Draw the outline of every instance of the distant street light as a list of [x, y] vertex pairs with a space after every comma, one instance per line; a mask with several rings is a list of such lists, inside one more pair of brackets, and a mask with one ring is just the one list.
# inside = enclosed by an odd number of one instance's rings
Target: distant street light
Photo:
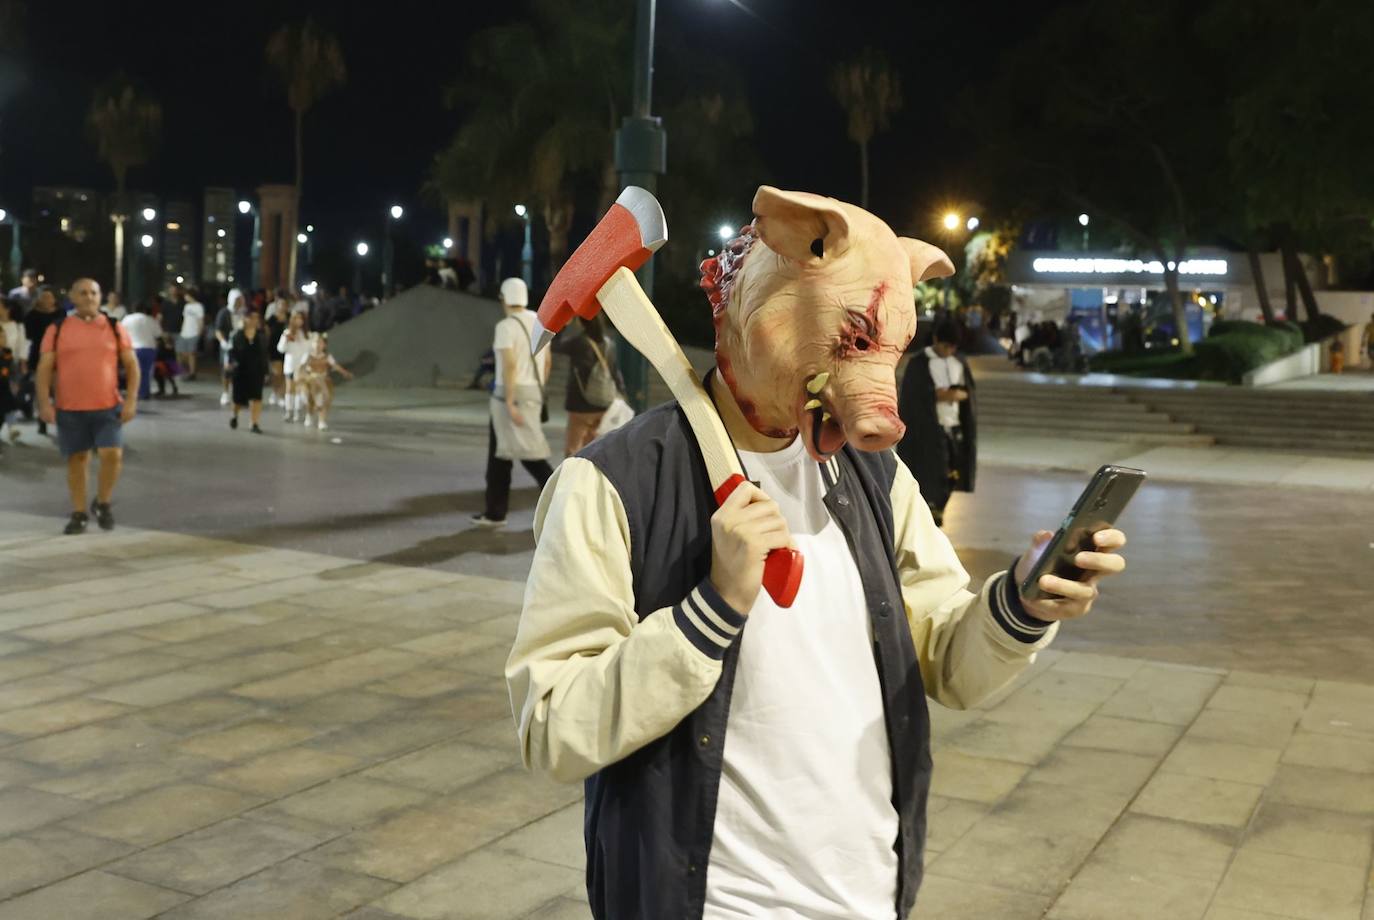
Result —
[[718, 229], [718, 236], [722, 242], [728, 242], [734, 235], [734, 230], [729, 224], [722, 224]]
[[401, 219], [404, 213], [404, 209], [399, 205], [393, 205], [390, 209], [390, 214], [392, 218], [397, 220]]
[[360, 298], [362, 290], [362, 261], [367, 255], [369, 251], [369, 245], [365, 242], [358, 242], [355, 247], [355, 251], [359, 257], [354, 266], [354, 276], [353, 295]]
[[531, 228], [531, 214], [525, 205], [517, 204], [514, 209], [515, 213], [524, 221], [524, 236], [521, 254], [522, 276], [528, 292], [533, 286], [532, 265], [533, 258]]
[[1080, 213], [1078, 216], [1078, 221], [1081, 226], [1086, 227], [1089, 225], [1090, 221], [1089, 215], [1085, 213]]
[[953, 231], [957, 229], [962, 222], [960, 217], [957, 213], [949, 212], [944, 215], [942, 223], [944, 228], [948, 231]]
[[1077, 220], [1082, 228], [1082, 250], [1087, 251], [1089, 247], [1089, 227], [1090, 219], [1088, 213], [1080, 213]]
[[358, 242], [355, 248], [358, 256], [365, 257], [369, 251], [369, 245], [365, 242]]
[[148, 234], [141, 235], [140, 242], [145, 249], [151, 248], [153, 244], [154, 240], [152, 236]]
[[227, 232], [222, 228], [221, 228], [216, 231], [217, 233], [217, 237], [222, 239], [227, 236]]
[[186, 281], [183, 275], [176, 275], [176, 281], [178, 284], [182, 284]]
[[4, 209], [0, 208], [0, 222], [2, 222], [7, 218], [7, 213]]
[[447, 237], [442, 240], [442, 245], [445, 250], [451, 249], [453, 245], [453, 241], [452, 238]]
[[296, 238], [298, 243], [303, 244], [307, 243], [308, 237], [306, 233], [302, 232], [298, 233]]
[[240, 214], [247, 215], [253, 207], [250, 202], [246, 200], [240, 200], [237, 206]]
[[968, 231], [971, 232], [975, 231], [980, 225], [980, 221], [978, 217], [974, 216], [967, 219], [966, 226]]
[[150, 222], [156, 219], [157, 213], [155, 209], [149, 207], [143, 209], [141, 213], [144, 220]]
[[306, 228], [306, 233], [313, 233], [315, 229], [313, 224], [308, 224]]

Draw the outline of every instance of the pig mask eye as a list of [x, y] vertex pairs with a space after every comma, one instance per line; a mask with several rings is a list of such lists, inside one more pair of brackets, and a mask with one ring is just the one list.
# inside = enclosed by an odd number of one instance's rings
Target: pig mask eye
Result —
[[846, 329], [842, 331], [841, 340], [842, 348], [849, 353], [857, 352], [864, 353], [877, 347], [878, 331], [867, 313], [850, 308], [848, 312], [848, 324]]

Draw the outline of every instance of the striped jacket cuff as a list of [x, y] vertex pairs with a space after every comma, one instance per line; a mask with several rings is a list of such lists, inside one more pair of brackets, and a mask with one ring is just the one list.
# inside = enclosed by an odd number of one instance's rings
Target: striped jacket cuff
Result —
[[1017, 559], [998, 581], [990, 592], [990, 608], [994, 618], [1007, 633], [1019, 641], [1030, 644], [1040, 640], [1053, 624], [1037, 617], [1025, 610], [1014, 577]]
[[739, 613], [723, 600], [706, 578], [683, 599], [672, 608], [674, 619], [679, 629], [698, 650], [717, 660], [723, 659], [726, 649], [735, 641], [745, 623], [745, 616]]

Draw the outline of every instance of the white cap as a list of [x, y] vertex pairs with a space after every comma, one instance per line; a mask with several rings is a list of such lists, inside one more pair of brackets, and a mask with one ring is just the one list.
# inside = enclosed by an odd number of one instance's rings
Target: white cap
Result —
[[523, 279], [511, 277], [504, 280], [500, 286], [500, 298], [507, 306], [528, 306], [528, 291]]

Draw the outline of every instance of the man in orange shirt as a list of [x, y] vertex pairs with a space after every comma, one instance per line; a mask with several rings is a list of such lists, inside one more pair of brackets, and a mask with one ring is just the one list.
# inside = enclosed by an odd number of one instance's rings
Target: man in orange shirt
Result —
[[[101, 287], [94, 280], [85, 278], [75, 281], [69, 293], [76, 311], [45, 331], [41, 344], [36, 386], [39, 415], [44, 422], [57, 425], [59, 446], [67, 462], [67, 476], [73, 511], [63, 533], [80, 534], [87, 528], [86, 500], [90, 452], [95, 449], [100, 459], [97, 496], [90, 507], [102, 529], [111, 530], [115, 524], [109, 503], [122, 465], [122, 426], [135, 417], [140, 376], [139, 366], [126, 331], [100, 311]], [[118, 363], [124, 363], [127, 393], [122, 401], [118, 389]], [[56, 370], [56, 412], [50, 395]]]

